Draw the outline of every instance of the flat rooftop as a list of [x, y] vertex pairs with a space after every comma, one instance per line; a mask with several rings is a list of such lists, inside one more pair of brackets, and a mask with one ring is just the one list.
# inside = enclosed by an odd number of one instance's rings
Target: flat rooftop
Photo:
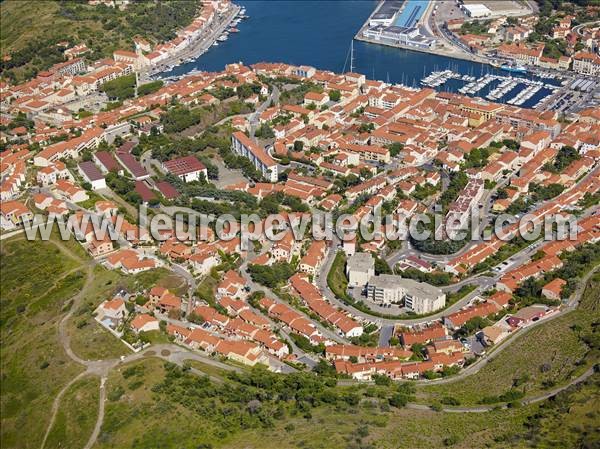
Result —
[[375, 14], [373, 14], [372, 19], [384, 19], [391, 18], [401, 8], [404, 1], [402, 0], [386, 0]]
[[436, 298], [443, 294], [442, 290], [429, 284], [415, 281], [411, 279], [403, 278], [401, 276], [385, 274], [382, 274], [377, 276], [373, 276], [368, 280], [368, 285], [377, 288], [385, 289], [394, 288], [402, 288], [409, 296]]
[[356, 253], [347, 259], [347, 269], [353, 271], [357, 271], [366, 272], [369, 270], [374, 268], [374, 260], [373, 256], [369, 253]]

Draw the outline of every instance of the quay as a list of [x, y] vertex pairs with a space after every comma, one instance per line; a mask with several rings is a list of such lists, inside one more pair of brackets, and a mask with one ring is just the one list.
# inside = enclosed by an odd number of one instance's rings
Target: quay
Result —
[[436, 1], [422, 0], [382, 0], [377, 6], [353, 38], [358, 41], [443, 56], [475, 62], [490, 64], [488, 60], [458, 49], [454, 46], [448, 47], [446, 41], [438, 37], [431, 27], [429, 21], [436, 7]]
[[147, 80], [156, 75], [168, 71], [172, 68], [188, 60], [197, 58], [206, 52], [216, 42], [218, 38], [231, 24], [240, 13], [242, 9], [240, 6], [232, 3], [230, 9], [224, 14], [218, 17], [214, 23], [194, 42], [182, 51], [163, 61], [159, 65], [152, 67], [148, 70], [140, 73], [140, 80]]

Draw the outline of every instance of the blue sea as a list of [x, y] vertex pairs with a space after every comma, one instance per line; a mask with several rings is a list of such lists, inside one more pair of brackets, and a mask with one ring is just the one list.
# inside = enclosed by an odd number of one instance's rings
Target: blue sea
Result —
[[[247, 65], [262, 61], [306, 65], [336, 72], [348, 71], [350, 66], [350, 46], [353, 38], [377, 5], [377, 1], [242, 1], [234, 2], [244, 7], [249, 18], [238, 24], [239, 33], [230, 33], [228, 40], [212, 47], [195, 61], [178, 66], [161, 77], [179, 76], [195, 70], [221, 71], [226, 64], [240, 61]], [[487, 73], [503, 75], [508, 74], [491, 66], [437, 55], [417, 52], [355, 41], [354, 46], [354, 71], [365, 74], [369, 78], [419, 87], [419, 81], [433, 71], [449, 69], [478, 77]], [[450, 81], [440, 89], [455, 91], [465, 83], [457, 81]], [[523, 105], [534, 105], [548, 91], [542, 90]], [[497, 83], [493, 83], [477, 95], [485, 95]]]

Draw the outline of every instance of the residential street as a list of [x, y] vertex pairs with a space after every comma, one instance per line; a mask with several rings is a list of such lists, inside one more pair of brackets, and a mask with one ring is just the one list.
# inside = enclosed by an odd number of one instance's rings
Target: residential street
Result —
[[[195, 351], [191, 351], [173, 344], [154, 345], [140, 352], [116, 359], [85, 361], [72, 351], [66, 327], [67, 322], [83, 301], [91, 284], [94, 261], [85, 264], [87, 275], [85, 283], [80, 292], [73, 297], [70, 310], [60, 321], [58, 330], [60, 341], [67, 355], [78, 364], [86, 368], [62, 388], [55, 398], [52, 406], [51, 417], [40, 449], [44, 449], [47, 438], [54, 424], [64, 393], [78, 380], [88, 375], [100, 376], [100, 387], [99, 412], [93, 432], [85, 448], [91, 448], [95, 444], [104, 420], [104, 407], [106, 395], [106, 381], [109, 371], [122, 365], [147, 357], [159, 357], [171, 362], [181, 365], [187, 360], [193, 360], [225, 370], [239, 370], [239, 368], [226, 364]], [[576, 308], [585, 286], [595, 270], [586, 275], [575, 294], [564, 309], [542, 320], [535, 322], [492, 350], [489, 354], [463, 370], [457, 376], [429, 381], [425, 380], [415, 381], [419, 384], [438, 384], [455, 382], [467, 376], [474, 375], [515, 341], [525, 335], [531, 330]], [[564, 385], [542, 395], [527, 399], [523, 402], [527, 404], [543, 401], [574, 384], [584, 381], [594, 373], [591, 367], [584, 374]], [[495, 406], [479, 406], [475, 407], [443, 408], [444, 412], [459, 413], [485, 412], [495, 409]], [[252, 289], [266, 291], [271, 298], [280, 301], [274, 294], [267, 289], [254, 283], [246, 271], [247, 261], [241, 269], [242, 274]], [[82, 261], [58, 242], [51, 241], [70, 257]], [[320, 328], [323, 334], [338, 341], [343, 339], [326, 329]], [[389, 341], [389, 324], [382, 333], [381, 342]], [[408, 407], [414, 409], [426, 409], [430, 407], [419, 404], [409, 404]], [[356, 381], [345, 380], [337, 382], [341, 385], [353, 385]], [[178, 274], [186, 276], [180, 269], [176, 268]], [[194, 374], [204, 374], [193, 369]], [[311, 359], [307, 354], [300, 357]], [[192, 282], [195, 288], [195, 284], [192, 277]]]

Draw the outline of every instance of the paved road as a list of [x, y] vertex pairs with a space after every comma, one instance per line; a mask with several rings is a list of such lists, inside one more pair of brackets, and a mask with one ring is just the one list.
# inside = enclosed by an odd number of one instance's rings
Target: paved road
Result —
[[[240, 267], [240, 271], [242, 276], [246, 281], [252, 291], [264, 291], [270, 299], [285, 305], [289, 307], [289, 304], [281, 299], [270, 289], [254, 282], [247, 270], [248, 261], [245, 261]], [[348, 343], [348, 340], [313, 320], [301, 311], [294, 309], [295, 310], [313, 323], [322, 335], [330, 339], [339, 343]]]
[[582, 31], [582, 28], [593, 25], [600, 25], [600, 21], [590, 21], [592, 22], [587, 22], [576, 26], [571, 30], [581, 36], [583, 35]]
[[329, 250], [319, 274], [316, 277], [315, 283], [327, 300], [356, 317], [368, 322], [372, 322], [382, 326], [407, 325], [407, 326], [428, 323], [459, 310], [480, 294], [486, 289], [490, 281], [485, 278], [476, 278], [475, 283], [482, 283], [474, 291], [468, 294], [452, 305], [437, 313], [425, 317], [405, 319], [381, 318], [359, 310], [338, 299], [331, 290], [327, 284], [327, 275], [331, 269], [337, 250], [337, 246], [335, 242]]
[[23, 232], [23, 230], [22, 229], [18, 229], [16, 230], [4, 233], [0, 235], [0, 241], [3, 240], [8, 239], [19, 234]]
[[271, 103], [275, 105], [279, 103], [280, 90], [273, 84], [273, 88], [268, 98], [257, 108], [255, 112], [251, 114], [248, 121], [250, 126], [249, 133], [251, 138], [254, 138], [257, 127], [258, 129], [260, 115], [268, 108]]
[[186, 314], [189, 315], [192, 311], [194, 307], [194, 295], [196, 291], [197, 286], [197, 282], [194, 276], [190, 272], [189, 270], [182, 265], [174, 263], [171, 263], [171, 265], [167, 267], [176, 274], [185, 279], [188, 287], [188, 294]]
[[390, 347], [389, 343], [390, 339], [393, 335], [394, 327], [393, 325], [383, 325], [380, 330], [378, 343], [378, 347]]
[[168, 67], [176, 64], [183, 60], [191, 58], [197, 58], [208, 50], [216, 40], [226, 29], [231, 23], [241, 9], [239, 6], [232, 4], [232, 6], [225, 14], [218, 16], [214, 22], [205, 30], [201, 34], [196, 41], [185, 49], [174, 56], [162, 61], [159, 66], [151, 68], [150, 72], [144, 72], [140, 73], [140, 80], [147, 81], [151, 76], [166, 70]]
[[[385, 261], [392, 267], [401, 260], [409, 256], [416, 256], [428, 262], [438, 262], [445, 263], [464, 254], [470, 250], [475, 246], [483, 242], [482, 238], [478, 238], [468, 242], [465, 246], [458, 251], [454, 253], [446, 255], [437, 255], [422, 252], [412, 247], [409, 241], [405, 242], [400, 250], [387, 256]], [[494, 196], [498, 190], [506, 186], [514, 172], [508, 174], [504, 177], [491, 189], [485, 191], [479, 203], [484, 205], [478, 212], [480, 215], [479, 225], [473, 234], [480, 236], [482, 232], [491, 221], [491, 212], [494, 201]], [[442, 181], [444, 184], [444, 176], [442, 176]], [[447, 185], [443, 189], [447, 189]]]

